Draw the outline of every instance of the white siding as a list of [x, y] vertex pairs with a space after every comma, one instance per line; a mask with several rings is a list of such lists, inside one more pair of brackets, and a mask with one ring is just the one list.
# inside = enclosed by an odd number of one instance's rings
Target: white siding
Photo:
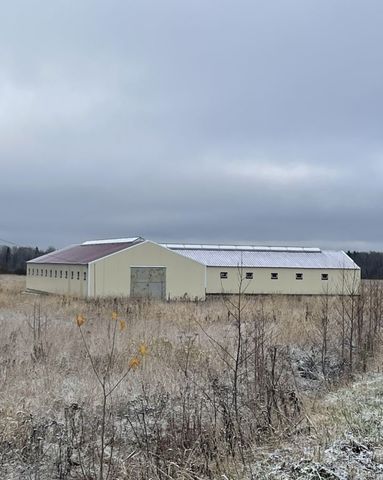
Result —
[[[248, 294], [323, 294], [327, 293], [332, 294], [337, 294], [348, 293], [351, 289], [355, 292], [359, 287], [360, 281], [360, 270], [317, 269], [263, 268], [244, 268], [242, 270], [243, 282], [242, 286]], [[236, 267], [207, 267], [207, 294], [217, 294], [224, 293], [233, 294], [238, 293], [241, 270]], [[220, 279], [220, 272], [227, 272], [227, 279]], [[249, 280], [245, 278], [247, 272], [253, 273], [253, 279]], [[297, 280], [296, 278], [296, 273], [303, 273], [303, 280]], [[270, 277], [272, 273], [277, 273], [278, 279], [274, 280]], [[322, 274], [328, 274], [328, 280], [322, 280]]]
[[[30, 290], [60, 294], [65, 294], [83, 297], [87, 296], [88, 284], [88, 267], [83, 265], [36, 264], [27, 264], [26, 288]], [[84, 272], [86, 276], [86, 280], [84, 280]], [[52, 277], [49, 275], [52, 270]], [[57, 277], [55, 276], [55, 272], [57, 272]], [[42, 270], [43, 275], [40, 274]], [[72, 272], [73, 274], [73, 281], [72, 278]]]

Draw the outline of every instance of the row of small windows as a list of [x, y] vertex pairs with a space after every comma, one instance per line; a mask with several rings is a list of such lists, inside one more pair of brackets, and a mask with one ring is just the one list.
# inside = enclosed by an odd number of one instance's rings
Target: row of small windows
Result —
[[[223, 279], [227, 279], [228, 277], [228, 273], [227, 271], [224, 271], [220, 272], [220, 278]], [[270, 275], [271, 280], [278, 280], [278, 273], [273, 271]], [[248, 281], [249, 280], [253, 279], [253, 272], [246, 272], [245, 277]], [[303, 280], [303, 273], [300, 273], [300, 272], [295, 274], [296, 281], [297, 280]], [[321, 276], [321, 280], [326, 281], [327, 281], [329, 277], [327, 273], [322, 273]]]
[[[48, 269], [28, 268], [28, 275], [31, 276], [42, 276], [48, 277], [48, 272], [49, 272], [49, 277], [52, 278], [58, 278], [62, 279], [63, 278], [68, 279], [69, 277], [69, 273], [66, 269], [65, 271], [61, 270], [53, 270], [51, 269], [48, 271]], [[71, 280], [74, 280], [75, 276], [75, 272], [71, 270], [70, 275]], [[76, 279], [80, 281], [80, 273], [78, 270], [76, 273]], [[83, 280], [86, 281], [87, 276], [86, 272], [83, 272]]]

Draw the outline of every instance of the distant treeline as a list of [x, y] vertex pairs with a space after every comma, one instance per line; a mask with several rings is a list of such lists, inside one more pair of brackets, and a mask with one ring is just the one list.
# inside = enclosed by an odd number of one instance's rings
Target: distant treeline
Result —
[[357, 251], [351, 252], [347, 252], [347, 253], [361, 269], [362, 278], [367, 279], [383, 279], [383, 252], [355, 252]]
[[30, 260], [55, 250], [53, 247], [50, 247], [45, 251], [38, 248], [12, 246], [14, 247], [4, 246], [0, 246], [0, 273], [13, 273], [22, 275], [26, 275], [26, 262]]

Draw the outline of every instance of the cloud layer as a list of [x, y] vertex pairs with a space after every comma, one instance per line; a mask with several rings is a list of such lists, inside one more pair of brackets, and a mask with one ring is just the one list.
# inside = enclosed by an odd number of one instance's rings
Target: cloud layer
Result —
[[17, 0], [3, 7], [0, 23], [0, 199], [1, 225], [0, 236], [20, 244], [60, 246], [92, 238], [140, 235], [159, 241], [267, 242], [301, 244], [362, 249], [383, 249], [383, 141], [381, 136], [383, 115], [383, 32], [381, 25], [383, 6], [381, 0], [324, 0], [315, 3], [304, 0], [257, 0], [133, 1], [113, 0], [107, 4], [97, 0], [67, 1]]

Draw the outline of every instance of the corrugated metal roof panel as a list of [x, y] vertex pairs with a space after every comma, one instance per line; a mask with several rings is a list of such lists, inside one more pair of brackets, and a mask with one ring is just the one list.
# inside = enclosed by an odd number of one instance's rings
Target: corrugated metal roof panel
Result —
[[290, 250], [284, 250], [280, 251], [272, 250], [267, 251], [257, 250], [238, 250], [222, 249], [218, 250], [212, 249], [196, 249], [174, 248], [169, 243], [166, 247], [188, 258], [195, 260], [208, 266], [226, 267], [235, 267], [239, 266], [248, 267], [293, 268], [315, 268], [332, 269], [336, 268], [341, 269], [359, 269], [352, 259], [346, 255], [343, 251], [338, 251], [313, 249], [304, 251]]
[[215, 250], [222, 250], [227, 251], [231, 250], [240, 251], [246, 251], [287, 252], [321, 252], [320, 248], [312, 247], [286, 246], [268, 246], [246, 245], [230, 245], [216, 244], [218, 245], [210, 244], [171, 244], [163, 244], [161, 245], [173, 250], [206, 250], [210, 251]]
[[133, 243], [140, 239], [142, 240], [142, 238], [140, 237], [133, 237], [129, 238], [126, 238], [110, 239], [92, 240], [83, 242], [81, 245], [97, 245], [104, 244], [129, 243]]
[[36, 263], [40, 264], [44, 263], [51, 264], [79, 264], [83, 265], [96, 260], [143, 242], [145, 240], [139, 237], [132, 241], [112, 243], [111, 242], [107, 243], [85, 244], [75, 245], [55, 251], [46, 255], [39, 257], [26, 263]]

